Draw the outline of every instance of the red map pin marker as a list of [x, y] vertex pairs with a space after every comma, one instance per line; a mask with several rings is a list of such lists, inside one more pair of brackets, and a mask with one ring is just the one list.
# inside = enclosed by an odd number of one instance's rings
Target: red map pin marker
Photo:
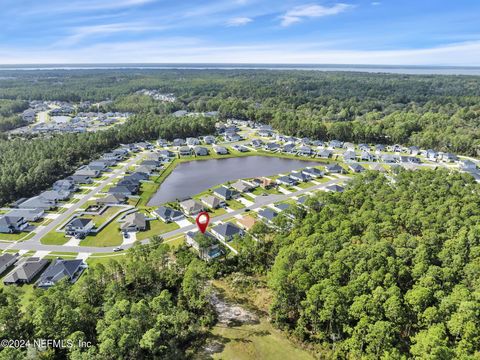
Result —
[[203, 212], [199, 213], [196, 219], [196, 222], [197, 226], [202, 233], [203, 234], [204, 234], [208, 226], [210, 220], [209, 215], [207, 212]]

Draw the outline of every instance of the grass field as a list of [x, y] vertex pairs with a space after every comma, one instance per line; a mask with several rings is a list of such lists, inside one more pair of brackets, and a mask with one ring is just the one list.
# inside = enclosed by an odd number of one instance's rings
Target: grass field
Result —
[[41, 239], [41, 243], [47, 245], [62, 245], [66, 243], [69, 239], [70, 238], [65, 237], [65, 233], [63, 232], [57, 232], [53, 230], [48, 233]]
[[27, 232], [26, 232], [23, 232], [19, 233], [8, 234], [4, 233], [0, 233], [0, 240], [11, 241], [15, 241], [26, 240], [30, 238], [35, 234]]
[[142, 240], [148, 238], [150, 238], [155, 235], [160, 235], [164, 233], [178, 229], [179, 227], [176, 223], [172, 222], [173, 223], [164, 223], [163, 221], [159, 220], [156, 220], [152, 221], [148, 221], [147, 224], [147, 229], [146, 231], [138, 232], [137, 235], [137, 240]]
[[80, 246], [95, 246], [100, 247], [117, 246], [122, 244], [123, 240], [120, 230], [119, 223], [114, 219], [98, 233], [95, 235], [90, 235], [88, 236], [80, 242]]

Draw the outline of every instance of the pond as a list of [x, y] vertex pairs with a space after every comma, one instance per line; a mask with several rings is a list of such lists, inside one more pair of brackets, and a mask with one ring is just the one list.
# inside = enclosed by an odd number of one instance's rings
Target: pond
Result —
[[150, 200], [148, 206], [158, 206], [167, 202], [186, 199], [216, 185], [242, 178], [249, 178], [263, 176], [271, 176], [310, 166], [322, 165], [321, 163], [312, 161], [260, 156], [249, 156], [235, 158], [219, 159], [196, 161], [192, 161], [179, 164], [165, 180], [160, 187], [157, 192]]

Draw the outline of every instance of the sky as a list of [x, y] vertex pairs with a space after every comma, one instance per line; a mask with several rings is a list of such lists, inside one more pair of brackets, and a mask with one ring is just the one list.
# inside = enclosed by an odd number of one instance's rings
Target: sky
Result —
[[371, 64], [480, 66], [480, 0], [341, 0], [337, 1], [279, 0], [96, 0], [0, 0], [0, 64], [123, 63], [224, 63], [309, 64]]

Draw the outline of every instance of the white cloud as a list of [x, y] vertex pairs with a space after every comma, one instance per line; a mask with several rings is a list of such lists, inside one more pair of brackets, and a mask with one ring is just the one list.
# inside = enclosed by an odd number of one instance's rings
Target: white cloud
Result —
[[247, 24], [252, 22], [253, 20], [252, 18], [246, 17], [234, 17], [236, 18], [232, 18], [227, 21], [227, 26], [242, 26], [247, 25]]
[[373, 1], [375, 2], [371, 2], [372, 7], [373, 6], [376, 6], [381, 5], [381, 2]]
[[339, 3], [329, 7], [315, 4], [304, 5], [296, 7], [286, 12], [286, 14], [282, 16], [282, 20], [281, 25], [285, 27], [301, 21], [307, 18], [315, 18], [335, 15], [343, 12], [354, 6], [342, 3]]

